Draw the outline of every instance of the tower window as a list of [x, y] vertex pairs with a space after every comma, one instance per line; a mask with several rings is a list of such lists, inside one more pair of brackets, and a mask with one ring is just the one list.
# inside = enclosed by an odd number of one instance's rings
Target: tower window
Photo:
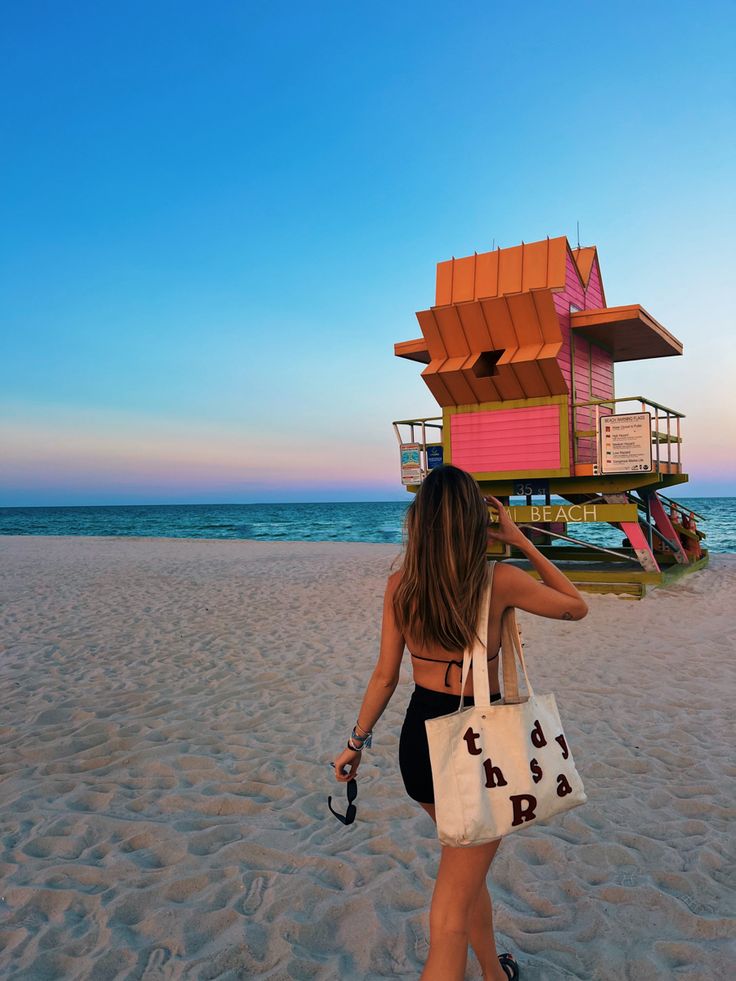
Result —
[[497, 365], [498, 361], [503, 354], [503, 350], [495, 350], [481, 353], [473, 368], [474, 375], [479, 378], [491, 377], [498, 374], [498, 369]]

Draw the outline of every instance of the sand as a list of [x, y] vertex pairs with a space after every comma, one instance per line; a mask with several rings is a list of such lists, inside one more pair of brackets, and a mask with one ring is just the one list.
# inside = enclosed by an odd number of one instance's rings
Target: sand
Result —
[[[339, 979], [418, 978], [427, 950], [427, 910], [440, 850], [431, 820], [404, 793], [397, 762], [398, 734], [412, 685], [409, 661], [360, 771], [357, 822], [346, 829], [327, 812], [326, 794], [345, 795], [328, 766], [353, 722], [377, 652], [382, 589], [396, 546], [95, 538], [4, 537], [0, 547], [0, 977], [11, 979]], [[709, 569], [637, 601], [591, 596], [588, 619], [571, 623], [520, 616], [533, 680], [538, 691], [553, 690], [590, 801], [551, 823], [517, 832], [502, 843], [489, 875], [500, 948], [515, 952], [525, 981], [572, 979], [710, 980], [734, 977], [734, 823], [734, 655], [736, 648], [736, 556], [715, 556]], [[471, 953], [467, 978], [481, 977]]]

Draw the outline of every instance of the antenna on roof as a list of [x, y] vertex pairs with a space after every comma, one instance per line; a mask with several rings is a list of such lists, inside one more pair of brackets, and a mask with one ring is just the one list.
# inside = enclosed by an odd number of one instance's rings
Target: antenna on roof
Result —
[[492, 250], [495, 249], [495, 236], [493, 239]]
[[576, 222], [577, 228], [577, 248], [580, 249], [580, 245], [579, 226], [579, 221]]

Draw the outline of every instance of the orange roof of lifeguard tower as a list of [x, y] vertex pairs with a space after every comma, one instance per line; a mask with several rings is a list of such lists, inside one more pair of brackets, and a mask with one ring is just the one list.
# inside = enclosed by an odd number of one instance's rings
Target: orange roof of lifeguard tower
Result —
[[[421, 375], [441, 406], [464, 405], [567, 394], [568, 389], [558, 358], [564, 341], [553, 295], [566, 289], [571, 267], [584, 293], [598, 259], [596, 246], [571, 249], [566, 235], [437, 263], [435, 306], [417, 313], [423, 337], [395, 344], [395, 355], [427, 364]], [[609, 351], [614, 362], [682, 354], [682, 344], [640, 306], [607, 307], [599, 277], [600, 306], [573, 311], [570, 320], [571, 330]]]

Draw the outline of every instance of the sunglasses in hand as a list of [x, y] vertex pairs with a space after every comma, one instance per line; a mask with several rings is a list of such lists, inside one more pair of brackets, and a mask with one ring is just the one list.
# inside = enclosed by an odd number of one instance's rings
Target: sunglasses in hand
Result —
[[346, 786], [347, 792], [348, 807], [345, 816], [334, 810], [332, 806], [332, 795], [328, 796], [328, 806], [331, 812], [339, 821], [345, 825], [350, 825], [355, 821], [357, 813], [357, 808], [354, 802], [357, 798], [357, 780], [354, 778], [347, 782]]

